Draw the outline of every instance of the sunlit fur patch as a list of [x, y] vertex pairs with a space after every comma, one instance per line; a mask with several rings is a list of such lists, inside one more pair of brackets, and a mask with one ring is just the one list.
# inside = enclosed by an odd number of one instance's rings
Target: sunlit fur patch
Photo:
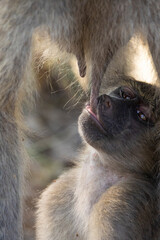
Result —
[[130, 44], [133, 50], [132, 59], [132, 71], [131, 69], [130, 75], [137, 79], [141, 79], [141, 81], [152, 84], [155, 84], [157, 79], [158, 79], [158, 75], [156, 70], [154, 64], [149, 48], [148, 43], [143, 41], [142, 40], [140, 37], [136, 36], [137, 37], [132, 37], [129, 44]]
[[148, 83], [154, 85], [159, 86], [158, 74], [157, 73], [151, 54], [149, 50], [148, 43], [142, 39], [140, 35], [136, 34], [138, 35], [132, 37], [128, 43], [128, 44], [118, 50], [117, 52], [110, 63], [103, 77], [100, 90], [99, 95], [106, 94], [107, 90], [107, 94], [112, 91], [118, 86], [123, 84], [122, 80], [119, 83], [119, 76], [121, 75], [130, 77], [137, 80], [138, 81]]

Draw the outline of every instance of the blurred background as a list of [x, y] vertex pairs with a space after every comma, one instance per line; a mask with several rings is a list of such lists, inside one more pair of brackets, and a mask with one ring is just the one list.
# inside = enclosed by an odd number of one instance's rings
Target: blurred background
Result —
[[[26, 184], [24, 194], [25, 203], [24, 204], [24, 230], [25, 240], [31, 240], [35, 238], [35, 219], [36, 203], [42, 191], [64, 171], [73, 165], [72, 161], [73, 161], [81, 146], [81, 139], [78, 133], [78, 127], [77, 120], [83, 106], [87, 98], [87, 81], [80, 78], [78, 73], [75, 59], [71, 55], [69, 58], [62, 53], [57, 53], [57, 47], [51, 42], [46, 32], [38, 32], [33, 36], [32, 61], [32, 65], [34, 76], [36, 79], [39, 90], [32, 104], [28, 103], [34, 106], [29, 106], [30, 111], [25, 109], [29, 109], [24, 105], [24, 110], [25, 114], [24, 118], [27, 129], [27, 136], [24, 141], [29, 158], [26, 175]], [[29, 78], [31, 81], [30, 87], [32, 88], [32, 76], [28, 76], [26, 72], [27, 82]]]

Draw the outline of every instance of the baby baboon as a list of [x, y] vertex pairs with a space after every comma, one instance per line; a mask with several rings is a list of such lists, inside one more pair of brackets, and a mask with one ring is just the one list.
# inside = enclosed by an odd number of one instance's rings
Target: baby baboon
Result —
[[156, 192], [157, 182], [156, 172], [157, 156], [155, 156], [157, 128], [160, 122], [160, 98], [155, 96], [155, 91], [160, 91], [153, 85], [137, 81], [129, 77], [121, 76], [113, 78], [113, 85], [110, 85], [110, 92], [108, 95], [108, 82], [103, 82], [103, 87], [100, 95], [97, 99], [97, 105], [95, 111], [92, 111], [89, 102], [85, 107], [79, 118], [79, 130], [81, 135], [85, 142], [86, 148], [79, 161], [76, 167], [62, 175], [56, 182], [51, 184], [43, 193], [39, 202], [37, 225], [37, 240], [73, 240], [77, 239], [84, 240], [120, 240], [125, 239], [144, 240], [155, 240], [156, 230], [156, 222], [158, 218], [158, 209]]
[[160, 68], [159, 62], [160, 54], [160, 49], [159, 45], [160, 39], [160, 30], [159, 26], [160, 20], [160, 0], [125, 0], [121, 1], [101, 0], [29, 0], [1, 0], [0, 3], [0, 135], [1, 143], [0, 154], [1, 158], [0, 165], [0, 177], [1, 181], [0, 194], [0, 239], [5, 240], [16, 240], [22, 238], [21, 203], [21, 187], [23, 180], [23, 164], [22, 135], [19, 123], [19, 108], [22, 98], [28, 90], [32, 89], [34, 84], [27, 88], [23, 77], [30, 50], [32, 32], [38, 27], [42, 25], [49, 30], [51, 36], [58, 44], [60, 48], [72, 53], [77, 57], [80, 75], [84, 76], [87, 68], [88, 76], [90, 76], [92, 84], [91, 97], [91, 110], [97, 105], [95, 100], [98, 95], [101, 80], [107, 66], [115, 52], [131, 38], [134, 34], [138, 34], [142, 39], [147, 40], [158, 72]]

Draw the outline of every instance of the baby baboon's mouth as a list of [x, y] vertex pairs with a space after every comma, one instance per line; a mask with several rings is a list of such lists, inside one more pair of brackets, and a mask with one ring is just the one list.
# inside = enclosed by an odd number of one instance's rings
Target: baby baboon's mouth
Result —
[[94, 122], [105, 135], [106, 133], [106, 131], [105, 130], [98, 119], [97, 116], [92, 110], [90, 106], [90, 104], [87, 104], [85, 109], [86, 109], [88, 113], [89, 113], [91, 118]]

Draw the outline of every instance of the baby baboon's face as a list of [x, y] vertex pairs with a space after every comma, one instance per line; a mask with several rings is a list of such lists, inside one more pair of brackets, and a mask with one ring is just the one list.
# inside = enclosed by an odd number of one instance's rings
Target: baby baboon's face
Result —
[[129, 155], [135, 151], [139, 151], [142, 147], [146, 148], [148, 143], [151, 139], [152, 132], [159, 118], [160, 112], [158, 104], [159, 99], [155, 98], [155, 87], [149, 84], [144, 83], [129, 79], [124, 81], [122, 85], [117, 88], [108, 95], [104, 94], [98, 97], [97, 102], [96, 110], [93, 112], [91, 109], [89, 104], [87, 104], [79, 118], [79, 126], [80, 132], [85, 141], [92, 146], [97, 149], [112, 155], [119, 153], [123, 154], [127, 150]]

